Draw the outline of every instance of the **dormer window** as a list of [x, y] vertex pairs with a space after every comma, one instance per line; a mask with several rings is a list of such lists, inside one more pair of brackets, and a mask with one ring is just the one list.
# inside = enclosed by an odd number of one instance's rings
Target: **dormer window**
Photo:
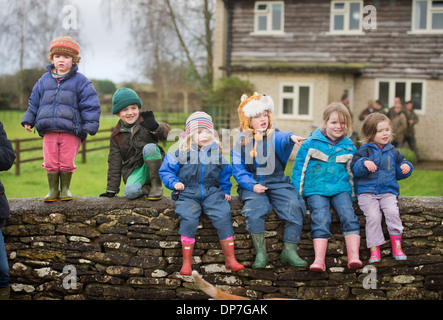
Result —
[[284, 32], [284, 1], [256, 1], [254, 8], [254, 34], [279, 34]]
[[331, 1], [330, 26], [330, 34], [351, 34], [362, 33], [363, 6], [363, 1]]

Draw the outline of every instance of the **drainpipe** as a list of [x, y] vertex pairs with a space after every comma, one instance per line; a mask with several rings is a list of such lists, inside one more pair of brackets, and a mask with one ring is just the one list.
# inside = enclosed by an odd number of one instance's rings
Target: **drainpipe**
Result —
[[230, 78], [231, 72], [231, 59], [232, 37], [232, 27], [233, 11], [232, 6], [229, 5], [229, 0], [223, 0], [223, 2], [227, 10], [227, 29], [226, 50], [226, 57], [225, 66], [221, 67], [226, 71], [226, 76]]

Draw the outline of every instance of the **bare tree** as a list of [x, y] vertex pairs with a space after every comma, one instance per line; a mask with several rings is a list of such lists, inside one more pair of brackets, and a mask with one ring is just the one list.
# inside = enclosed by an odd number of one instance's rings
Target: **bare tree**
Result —
[[108, 16], [112, 22], [112, 15], [116, 8], [125, 8], [117, 11], [131, 24], [131, 48], [136, 48], [136, 55], [140, 58], [140, 53], [144, 54], [145, 59], [143, 63], [146, 68], [146, 73], [153, 82], [161, 98], [160, 102], [163, 106], [167, 104], [169, 91], [172, 85], [186, 93], [190, 86], [199, 87], [206, 91], [212, 87], [212, 78], [213, 74], [212, 63], [213, 58], [212, 43], [214, 0], [193, 0], [189, 1], [171, 0], [103, 0], [101, 4], [107, 8]]
[[2, 9], [0, 12], [0, 43], [2, 63], [5, 66], [9, 66], [9, 70], [3, 69], [3, 72], [14, 72], [18, 70], [18, 82], [19, 102], [20, 108], [24, 107], [24, 82], [23, 73], [24, 69], [42, 65], [44, 63], [48, 63], [47, 59], [50, 41], [53, 40], [57, 33], [60, 35], [69, 35], [78, 36], [77, 30], [69, 30], [63, 29], [63, 8], [67, 1], [51, 0], [42, 1], [40, 0], [20, 0], [14, 1], [0, 0], [0, 5]]

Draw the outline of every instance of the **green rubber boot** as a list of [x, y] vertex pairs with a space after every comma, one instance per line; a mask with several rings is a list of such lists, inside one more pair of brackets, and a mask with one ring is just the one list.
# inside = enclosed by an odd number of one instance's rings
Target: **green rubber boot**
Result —
[[256, 253], [256, 257], [253, 265], [252, 268], [255, 269], [265, 268], [269, 260], [269, 258], [266, 251], [266, 247], [264, 239], [264, 233], [251, 233], [251, 238], [252, 238]]
[[68, 201], [73, 199], [72, 193], [71, 192], [69, 188], [71, 182], [72, 172], [60, 172], [60, 188], [61, 186], [60, 199], [63, 201]]
[[307, 262], [303, 260], [298, 256], [297, 251], [297, 244], [293, 243], [284, 242], [284, 248], [281, 254], [280, 259], [283, 263], [288, 263], [293, 266], [298, 267], [303, 267], [307, 266]]
[[60, 194], [59, 187], [59, 172], [49, 173], [48, 171], [47, 175], [49, 187], [49, 191], [47, 195], [44, 197], [44, 201], [47, 202], [52, 202], [56, 201]]
[[10, 294], [10, 288], [9, 286], [5, 288], [0, 288], [0, 300], [9, 300]]

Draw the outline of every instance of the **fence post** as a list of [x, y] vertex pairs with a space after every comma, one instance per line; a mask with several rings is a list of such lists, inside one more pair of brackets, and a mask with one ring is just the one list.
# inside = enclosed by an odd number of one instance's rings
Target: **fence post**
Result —
[[16, 158], [15, 162], [16, 168], [16, 175], [20, 175], [20, 141], [19, 139], [15, 139], [15, 150]]
[[86, 141], [85, 139], [82, 143], [82, 163], [86, 163]]

